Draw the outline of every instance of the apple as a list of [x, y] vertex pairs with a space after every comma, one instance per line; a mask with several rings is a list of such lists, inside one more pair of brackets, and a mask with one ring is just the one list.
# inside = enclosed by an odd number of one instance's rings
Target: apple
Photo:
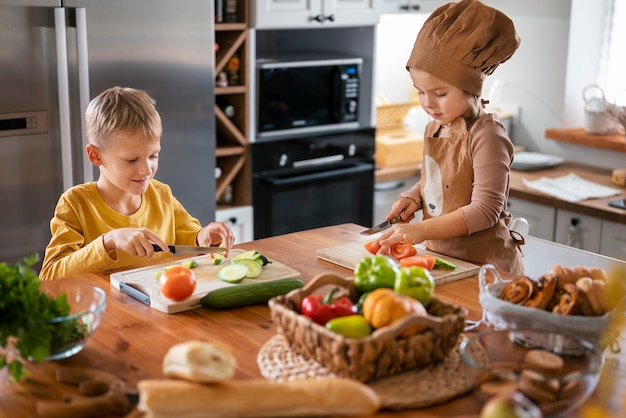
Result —
[[494, 396], [487, 401], [481, 410], [480, 418], [543, 418], [541, 411], [535, 404], [522, 394], [518, 392], [511, 395], [498, 395]]

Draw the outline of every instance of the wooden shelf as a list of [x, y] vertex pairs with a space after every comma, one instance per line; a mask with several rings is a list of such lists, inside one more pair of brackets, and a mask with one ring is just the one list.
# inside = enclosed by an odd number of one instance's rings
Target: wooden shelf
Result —
[[[249, 56], [248, 49], [249, 35], [248, 26], [249, 2], [245, 0], [237, 0], [237, 22], [230, 23], [218, 23], [214, 24], [215, 40], [219, 47], [215, 55], [215, 76], [224, 71], [228, 71], [229, 60], [237, 55], [239, 62], [239, 75], [238, 84], [232, 85], [215, 87], [216, 150], [216, 166], [220, 168], [222, 174], [216, 181], [216, 199], [221, 206], [225, 190], [232, 188], [232, 201], [228, 202], [229, 207], [251, 205], [251, 184], [248, 129], [249, 119], [248, 114], [249, 78], [247, 74]], [[224, 110], [227, 106], [234, 108], [234, 115], [227, 116]]]
[[626, 135], [622, 134], [606, 135], [597, 135], [587, 134], [584, 128], [566, 129], [547, 129], [545, 133], [546, 138], [562, 142], [571, 143], [590, 147], [599, 148], [622, 152], [626, 152]]

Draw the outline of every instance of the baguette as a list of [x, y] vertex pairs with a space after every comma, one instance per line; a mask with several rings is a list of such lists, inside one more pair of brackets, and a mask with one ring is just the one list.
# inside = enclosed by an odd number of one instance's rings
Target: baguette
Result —
[[227, 347], [219, 344], [193, 340], [174, 345], [170, 348], [163, 359], [163, 374], [168, 377], [183, 379], [191, 381], [207, 383], [224, 381], [232, 378], [235, 374], [236, 360]]
[[247, 418], [268, 417], [371, 415], [376, 413], [380, 407], [380, 401], [373, 389], [363, 383], [351, 379], [341, 378], [320, 378], [318, 379], [299, 379], [282, 382], [274, 382], [261, 379], [233, 380], [226, 382], [210, 384], [193, 383], [180, 380], [158, 379], [143, 380], [138, 382], [139, 398], [138, 410], [146, 413], [146, 418], [176, 418], [180, 417], [197, 418], [237, 417]]

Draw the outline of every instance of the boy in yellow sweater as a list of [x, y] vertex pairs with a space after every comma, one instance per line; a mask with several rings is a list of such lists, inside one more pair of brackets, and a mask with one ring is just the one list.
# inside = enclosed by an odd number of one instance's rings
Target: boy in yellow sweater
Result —
[[[40, 275], [41, 280], [61, 279], [85, 273], [100, 273], [136, 265], [144, 258], [166, 257], [169, 244], [208, 246], [219, 245], [230, 249], [234, 242], [234, 235], [228, 226], [220, 222], [212, 222], [203, 228], [197, 219], [191, 216], [173, 195], [169, 186], [154, 179], [158, 166], [162, 128], [161, 119], [155, 107], [155, 102], [146, 92], [130, 88], [114, 87], [105, 91], [92, 100], [86, 111], [86, 124], [89, 141], [86, 151], [89, 161], [100, 169], [98, 181], [74, 186], [61, 195], [50, 224], [52, 237], [47, 247]], [[153, 243], [162, 248], [164, 253], [155, 253]]]

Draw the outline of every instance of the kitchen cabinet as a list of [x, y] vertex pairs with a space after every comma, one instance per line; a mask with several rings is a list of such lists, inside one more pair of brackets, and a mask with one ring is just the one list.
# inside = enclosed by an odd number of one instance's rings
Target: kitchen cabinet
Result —
[[237, 0], [236, 17], [225, 23], [215, 23], [216, 59], [215, 77], [216, 152], [216, 199], [218, 203], [218, 210], [226, 206], [235, 206], [251, 204], [248, 126], [249, 122], [248, 107], [250, 78], [247, 72], [249, 57], [248, 0]]
[[556, 209], [553, 207], [517, 198], [509, 197], [508, 202], [508, 210], [513, 214], [513, 218], [523, 217], [529, 222], [529, 235], [540, 238], [552, 241], [554, 240], [554, 228], [556, 217]]
[[626, 260], [626, 225], [604, 220], [602, 221], [601, 234], [602, 238], [600, 244], [600, 253], [607, 256], [622, 260]]
[[382, 0], [293, 0], [287, 2], [283, 0], [259, 0], [251, 3], [253, 10], [253, 27], [257, 29], [316, 28], [340, 27], [349, 26], [370, 26], [375, 25], [379, 22]]
[[556, 216], [555, 234], [554, 241], [566, 245], [596, 253], [600, 253], [600, 247], [602, 220], [598, 218], [563, 209], [558, 209]]
[[430, 14], [437, 8], [449, 2], [442, 0], [382, 0], [382, 5], [381, 12], [384, 14], [411, 13], [423, 13]]
[[237, 244], [252, 241], [253, 237], [253, 210], [252, 206], [241, 206], [237, 207], [222, 209], [218, 209], [216, 212], [215, 221], [222, 222], [229, 226], [235, 237], [235, 244]]

